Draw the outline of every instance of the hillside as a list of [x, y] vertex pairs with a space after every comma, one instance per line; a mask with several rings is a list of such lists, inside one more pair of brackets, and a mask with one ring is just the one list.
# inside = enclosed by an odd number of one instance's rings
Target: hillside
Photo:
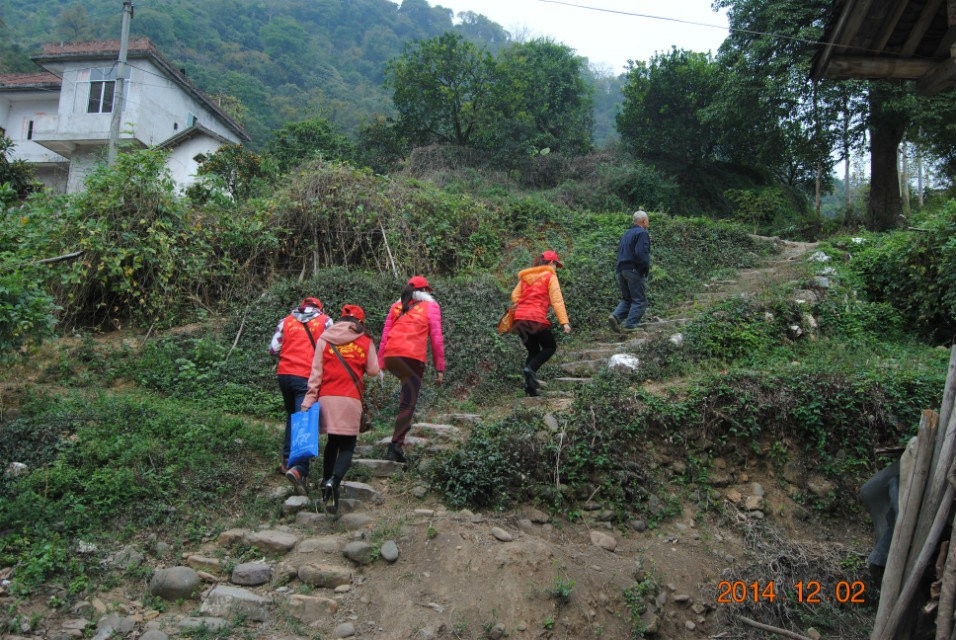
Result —
[[[818, 463], [791, 447], [789, 461], [782, 467], [772, 441], [708, 443], [663, 437], [642, 443], [654, 468], [666, 474], [667, 494], [652, 519], [633, 516], [624, 526], [616, 525], [615, 503], [595, 490], [572, 512], [552, 512], [531, 503], [502, 510], [454, 509], [424, 479], [443, 450], [476, 435], [488, 424], [514, 412], [533, 423], [539, 438], [561, 439], [570, 406], [613, 352], [642, 355], [646, 345], [671, 336], [706, 306], [780, 286], [795, 291], [814, 268], [806, 255], [814, 246], [782, 242], [781, 251], [761, 265], [711, 283], [706, 292], [625, 342], [607, 332], [562, 343], [555, 361], [542, 372], [549, 385], [540, 398], [505, 397], [457, 411], [431, 411], [417, 417], [415, 455], [408, 470], [380, 461], [382, 429], [363, 436], [361, 457], [344, 489], [343, 512], [333, 517], [309, 499], [291, 496], [289, 484], [263, 459], [239, 459], [235, 477], [252, 479], [254, 499], [230, 504], [227, 515], [207, 520], [192, 545], [177, 547], [178, 536], [153, 531], [110, 549], [79, 546], [77, 552], [106, 560], [94, 597], [62, 607], [70, 596], [52, 584], [24, 600], [4, 591], [0, 606], [9, 616], [7, 638], [125, 637], [158, 640], [167, 637], [220, 638], [638, 638], [768, 637], [743, 620], [749, 618], [813, 638], [815, 625], [841, 638], [865, 638], [872, 614], [872, 585], [866, 581], [866, 604], [724, 604], [733, 581], [817, 581], [827, 589], [840, 580], [867, 580], [863, 569], [871, 538], [866, 517], [849, 503], [835, 512], [813, 508], [800, 496], [811, 491], [821, 501], [853, 502], [814, 472]], [[39, 368], [31, 367], [6, 380], [2, 396], [16, 404], [33, 385], [45, 385]], [[649, 395], [670, 396], [681, 380], [643, 382]], [[101, 339], [135, 348], [143, 336], [108, 334]], [[193, 568], [178, 577], [163, 571], [176, 566]], [[176, 589], [195, 589], [196, 596], [176, 595]], [[704, 462], [700, 469], [688, 469], [688, 459]], [[0, 576], [9, 577], [13, 567], [3, 567]]]
[[[452, 31], [494, 53], [512, 40], [506, 29], [482, 15], [466, 15], [454, 20], [452, 11], [421, 0], [408, 0], [398, 3], [387, 0], [275, 0], [265, 3], [248, 0], [208, 0], [202, 3], [169, 0], [159, 3], [136, 4], [130, 29], [132, 37], [147, 37], [202, 90], [225, 103], [250, 134], [253, 148], [261, 151], [283, 125], [319, 116], [331, 121], [339, 131], [353, 137], [362, 125], [391, 112], [391, 94], [383, 85], [386, 62], [399, 56], [407, 45]], [[0, 73], [36, 71], [30, 59], [47, 42], [119, 39], [122, 4], [83, 0], [39, 6], [24, 0], [9, 0], [0, 4]], [[613, 136], [613, 117], [620, 100], [619, 85], [614, 79], [595, 76], [590, 79], [596, 84], [609, 85], [613, 97], [599, 102], [594, 139], [600, 142]]]

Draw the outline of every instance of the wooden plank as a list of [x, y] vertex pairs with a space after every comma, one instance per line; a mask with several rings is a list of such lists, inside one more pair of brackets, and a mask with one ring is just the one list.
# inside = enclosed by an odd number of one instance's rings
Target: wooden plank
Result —
[[832, 59], [825, 77], [836, 79], [849, 79], [856, 78], [917, 80], [921, 78], [933, 69], [934, 63], [929, 60], [901, 59], [893, 58], [869, 58], [857, 56], [840, 56]]
[[894, 10], [891, 11], [889, 15], [883, 23], [879, 36], [872, 43], [871, 48], [878, 52], [883, 52], [887, 43], [895, 30], [901, 17], [908, 7], [912, 0], [898, 2]]
[[913, 55], [925, 35], [942, 4], [943, 0], [930, 0], [924, 7], [919, 17], [913, 27], [908, 38], [901, 51], [902, 55], [908, 57]]
[[917, 91], [920, 95], [927, 96], [932, 96], [940, 92], [953, 88], [956, 84], [956, 60], [950, 59], [937, 64], [917, 81]]

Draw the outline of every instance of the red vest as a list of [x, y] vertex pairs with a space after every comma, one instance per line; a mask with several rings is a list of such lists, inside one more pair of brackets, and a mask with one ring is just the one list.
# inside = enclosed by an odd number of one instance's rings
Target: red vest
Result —
[[[278, 375], [293, 375], [308, 378], [311, 372], [312, 362], [315, 351], [303, 324], [293, 316], [289, 314], [283, 322], [282, 340], [277, 371]], [[321, 313], [307, 323], [314, 340], [318, 340], [325, 328], [325, 324], [328, 318], [327, 314]]]
[[414, 301], [405, 313], [401, 314], [401, 301], [392, 304], [389, 313], [395, 317], [388, 336], [385, 351], [382, 357], [404, 357], [426, 362], [429, 333], [428, 306], [433, 303], [426, 301]]
[[366, 335], [362, 335], [352, 342], [335, 346], [354, 374], [358, 383], [358, 388], [331, 347], [327, 343], [322, 355], [322, 380], [318, 397], [329, 396], [343, 396], [361, 399], [364, 388], [364, 374], [369, 353], [370, 338]]
[[537, 274], [529, 278], [523, 278], [520, 294], [515, 313], [515, 320], [528, 320], [544, 324], [550, 324], [548, 317], [548, 312], [551, 305], [549, 291], [549, 284], [554, 275], [552, 271], [544, 271], [539, 275]]

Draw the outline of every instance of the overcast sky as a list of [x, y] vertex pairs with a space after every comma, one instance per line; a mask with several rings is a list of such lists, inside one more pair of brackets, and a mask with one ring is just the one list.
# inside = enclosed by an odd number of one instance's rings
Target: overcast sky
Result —
[[647, 60], [656, 52], [668, 52], [673, 45], [680, 49], [715, 53], [727, 35], [727, 23], [725, 12], [717, 13], [712, 10], [710, 0], [473, 0], [427, 0], [431, 6], [439, 5], [458, 13], [468, 11], [483, 14], [521, 40], [547, 36], [574, 49], [577, 54], [588, 58], [590, 62], [615, 74], [622, 72], [628, 60]]

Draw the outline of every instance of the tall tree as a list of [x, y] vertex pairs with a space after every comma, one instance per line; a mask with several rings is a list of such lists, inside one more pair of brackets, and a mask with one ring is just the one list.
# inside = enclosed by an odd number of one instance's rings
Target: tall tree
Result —
[[706, 117], [705, 110], [714, 102], [722, 84], [720, 67], [711, 59], [710, 55], [673, 48], [670, 53], [657, 53], [646, 63], [642, 61], [629, 61], [623, 89], [624, 102], [617, 117], [617, 128], [624, 146], [637, 156], [648, 159], [676, 159], [691, 163], [714, 159], [719, 134]]
[[466, 146], [472, 142], [482, 123], [488, 120], [494, 76], [494, 63], [490, 54], [452, 31], [407, 48], [400, 57], [389, 62], [386, 71], [387, 84], [393, 89], [393, 102], [398, 114], [398, 126], [414, 145], [424, 145], [436, 142]]
[[501, 51], [496, 59], [497, 77], [494, 108], [498, 113], [494, 127], [489, 129], [493, 141], [492, 148], [502, 149], [539, 150], [545, 148], [568, 155], [579, 155], [591, 149], [593, 122], [593, 104], [592, 87], [586, 75], [586, 59], [575, 55], [571, 48], [548, 39], [536, 39], [525, 43], [513, 43]]
[[59, 38], [64, 41], [81, 41], [93, 39], [94, 35], [93, 24], [85, 7], [77, 3], [69, 6], [62, 11], [57, 21], [56, 33]]

